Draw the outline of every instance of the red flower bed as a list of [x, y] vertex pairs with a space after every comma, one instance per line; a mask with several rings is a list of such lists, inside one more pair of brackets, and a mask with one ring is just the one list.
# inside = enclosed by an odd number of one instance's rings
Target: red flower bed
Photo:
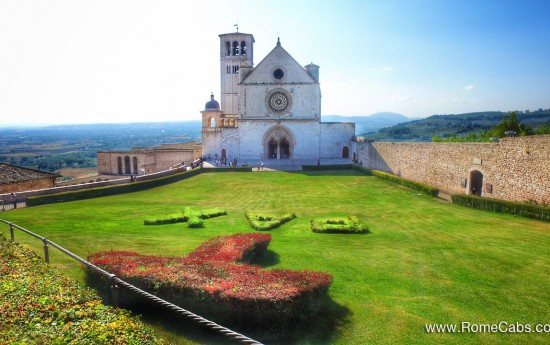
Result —
[[[267, 327], [280, 330], [307, 319], [320, 308], [322, 298], [326, 293], [332, 280], [332, 275], [320, 272], [280, 270], [281, 269], [264, 270], [259, 266], [248, 263], [255, 257], [261, 255], [266, 251], [272, 235], [266, 234], [235, 234], [235, 235], [215, 237], [205, 242], [186, 257], [168, 257], [146, 256], [135, 253], [118, 251], [102, 252], [91, 255], [88, 260], [123, 279], [183, 307], [221, 322], [240, 326], [257, 327]], [[88, 271], [89, 281], [96, 281], [101, 278]]]

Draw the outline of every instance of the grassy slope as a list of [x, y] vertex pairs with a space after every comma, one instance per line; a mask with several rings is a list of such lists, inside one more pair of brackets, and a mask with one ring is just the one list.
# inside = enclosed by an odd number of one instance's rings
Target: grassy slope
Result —
[[[527, 323], [548, 323], [550, 305], [550, 229], [548, 224], [507, 215], [495, 214], [451, 205], [375, 178], [347, 171], [326, 175], [319, 173], [247, 173], [203, 174], [191, 179], [145, 192], [11, 211], [0, 216], [43, 235], [82, 256], [101, 250], [115, 249], [134, 250], [145, 254], [185, 255], [207, 239], [216, 235], [250, 231], [243, 212], [248, 209], [295, 213], [299, 217], [271, 232], [273, 236], [269, 254], [260, 264], [271, 267], [328, 271], [334, 275], [334, 282], [330, 290], [331, 301], [314, 327], [296, 335], [296, 343], [381, 344], [408, 343], [547, 343], [549, 334], [428, 334], [424, 332], [424, 323], [497, 323], [501, 321]], [[180, 224], [149, 227], [143, 226], [143, 219], [184, 209], [187, 205], [196, 208], [218, 207], [228, 211], [228, 216], [206, 220], [204, 229], [191, 230]], [[334, 216], [345, 217], [353, 213], [366, 220], [372, 233], [367, 235], [314, 234], [309, 229], [310, 219]], [[82, 278], [82, 274], [70, 260], [53, 251], [50, 259], [58, 266], [72, 267], [71, 276]], [[17, 232], [16, 240], [29, 244], [38, 252], [42, 251], [40, 242]]]

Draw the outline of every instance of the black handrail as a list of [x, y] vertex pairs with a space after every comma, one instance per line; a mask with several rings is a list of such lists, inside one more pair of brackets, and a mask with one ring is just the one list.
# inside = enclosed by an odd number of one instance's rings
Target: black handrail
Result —
[[114, 304], [118, 306], [118, 286], [124, 287], [151, 301], [156, 303], [173, 311], [227, 337], [233, 340], [238, 341], [243, 344], [248, 344], [261, 345], [261, 343], [248, 337], [200, 316], [169, 302], [138, 288], [133, 285], [126, 282], [117, 277], [113, 274], [106, 271], [80, 257], [50, 240], [33, 232], [8, 221], [0, 219], [0, 222], [7, 224], [10, 228], [10, 232], [12, 243], [14, 240], [14, 227], [40, 240], [44, 243], [44, 251], [45, 261], [49, 263], [49, 257], [48, 244], [81, 263], [84, 265], [109, 278], [110, 285]]

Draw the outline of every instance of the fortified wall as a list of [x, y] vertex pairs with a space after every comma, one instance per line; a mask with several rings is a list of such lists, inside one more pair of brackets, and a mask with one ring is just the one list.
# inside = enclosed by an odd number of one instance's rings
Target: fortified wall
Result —
[[434, 186], [447, 193], [460, 194], [476, 194], [481, 196], [520, 202], [533, 202], [550, 205], [550, 135], [504, 138], [495, 143], [417, 142], [357, 142], [358, 160], [366, 167], [391, 173], [412, 180]]

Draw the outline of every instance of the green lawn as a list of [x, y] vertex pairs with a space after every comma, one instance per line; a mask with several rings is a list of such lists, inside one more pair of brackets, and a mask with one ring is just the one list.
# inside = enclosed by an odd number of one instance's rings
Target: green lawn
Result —
[[[40, 234], [83, 257], [93, 252], [113, 249], [130, 250], [142, 253], [172, 256], [186, 255], [204, 241], [217, 235], [252, 231], [243, 215], [246, 210], [296, 214], [297, 218], [270, 232], [273, 237], [268, 255], [259, 263], [267, 267], [328, 271], [335, 279], [329, 291], [331, 299], [310, 328], [296, 332], [291, 342], [298, 344], [439, 344], [550, 343], [550, 333], [488, 333], [428, 334], [423, 326], [428, 323], [477, 324], [519, 323], [532, 325], [550, 323], [550, 225], [542, 222], [455, 206], [371, 176], [366, 176], [354, 171], [301, 173], [269, 172], [204, 174], [173, 184], [143, 192], [23, 209], [1, 213], [0, 217]], [[205, 220], [203, 229], [189, 229], [185, 223], [156, 226], [143, 226], [143, 219], [181, 211], [189, 206], [194, 209], [221, 208], [229, 215]], [[310, 219], [343, 218], [354, 214], [368, 224], [371, 233], [364, 235], [317, 234], [310, 231]], [[53, 249], [49, 255], [53, 265], [68, 269], [67, 273], [83, 282], [83, 274], [78, 265]], [[186, 329], [175, 332], [183, 337], [176, 337], [156, 325], [162, 335], [182, 344], [213, 342]], [[43, 251], [41, 242], [17, 231], [15, 240], [29, 245], [38, 252]], [[8, 226], [1, 226], [0, 230], [9, 236]], [[261, 338], [262, 334], [249, 334]]]

